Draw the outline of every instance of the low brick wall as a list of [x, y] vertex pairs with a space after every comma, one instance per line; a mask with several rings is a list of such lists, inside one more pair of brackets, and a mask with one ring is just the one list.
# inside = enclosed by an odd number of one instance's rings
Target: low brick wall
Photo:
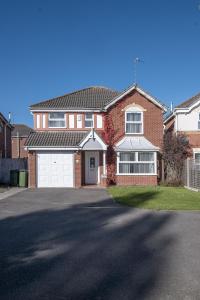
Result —
[[125, 186], [134, 185], [139, 185], [144, 186], [149, 185], [153, 185], [153, 186], [158, 184], [157, 177], [157, 175], [144, 176], [142, 175], [132, 175], [128, 176], [122, 175], [117, 175], [116, 178], [116, 184], [119, 185], [127, 185]]

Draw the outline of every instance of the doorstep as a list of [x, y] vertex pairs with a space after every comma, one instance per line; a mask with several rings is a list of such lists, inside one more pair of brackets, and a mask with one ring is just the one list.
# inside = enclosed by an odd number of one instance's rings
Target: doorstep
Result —
[[81, 188], [88, 189], [106, 189], [106, 187], [100, 185], [96, 185], [90, 184], [92, 185], [82, 185]]

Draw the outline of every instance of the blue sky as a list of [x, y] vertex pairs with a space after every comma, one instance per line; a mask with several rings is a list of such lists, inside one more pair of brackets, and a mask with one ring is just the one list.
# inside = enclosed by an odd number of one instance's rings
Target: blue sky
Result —
[[200, 0], [119, 0], [53, 0], [25, 0], [0, 0], [0, 109], [7, 117], [10, 110], [12, 112], [14, 122], [32, 124], [32, 118], [28, 109], [29, 104], [93, 85], [107, 86], [117, 90], [123, 90], [134, 82], [134, 58], [139, 57], [145, 62], [138, 64], [138, 84], [169, 106], [171, 100], [175, 105], [200, 91]]

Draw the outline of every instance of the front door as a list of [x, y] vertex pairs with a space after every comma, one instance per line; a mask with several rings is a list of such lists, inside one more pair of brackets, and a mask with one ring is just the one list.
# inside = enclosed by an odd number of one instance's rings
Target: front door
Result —
[[85, 183], [88, 184], [97, 184], [98, 182], [98, 175], [99, 157], [99, 152], [95, 151], [85, 151]]

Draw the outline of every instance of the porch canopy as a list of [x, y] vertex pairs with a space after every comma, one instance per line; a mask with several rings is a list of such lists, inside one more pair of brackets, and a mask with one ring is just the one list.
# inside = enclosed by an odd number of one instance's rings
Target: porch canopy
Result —
[[93, 130], [91, 130], [88, 134], [83, 140], [80, 144], [80, 147], [82, 147], [82, 150], [104, 150], [104, 152], [107, 148], [107, 146], [99, 135]]
[[159, 147], [154, 146], [151, 142], [144, 137], [142, 136], [137, 137], [133, 136], [129, 137], [125, 137], [117, 143], [115, 149], [117, 152], [124, 151], [159, 151]]

